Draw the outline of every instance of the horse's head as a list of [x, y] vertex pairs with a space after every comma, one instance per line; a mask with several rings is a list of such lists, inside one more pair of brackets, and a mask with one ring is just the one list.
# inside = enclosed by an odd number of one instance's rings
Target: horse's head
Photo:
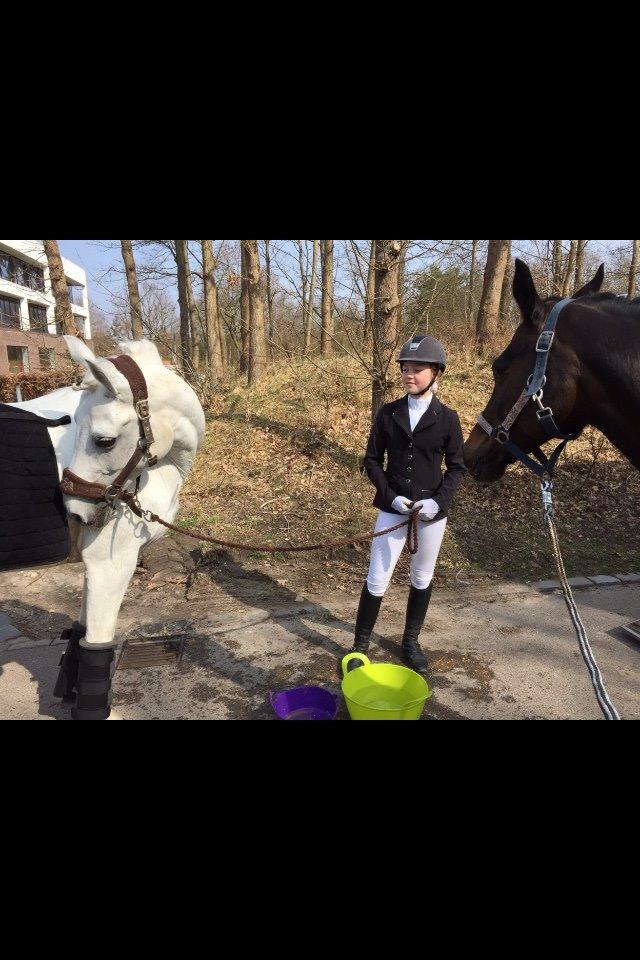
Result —
[[[551, 310], [560, 298], [541, 299], [528, 266], [520, 260], [516, 260], [513, 294], [521, 312], [522, 321], [509, 346], [493, 364], [495, 386], [490, 400], [484, 412], [485, 418], [492, 427], [501, 425], [521, 395], [535, 367], [537, 342]], [[545, 404], [553, 408], [556, 423], [564, 433], [583, 427], [574, 416], [580, 368], [575, 352], [561, 335], [557, 335], [549, 359], [544, 397]], [[465, 461], [474, 479], [483, 482], [492, 482], [501, 478], [510, 464], [515, 462], [503, 445], [491, 438], [480, 426], [476, 426], [465, 445]], [[548, 436], [536, 417], [534, 404], [529, 402], [510, 431], [512, 439], [526, 454], [548, 441]], [[592, 280], [573, 296], [576, 299], [599, 291], [604, 281], [604, 265]]]
[[[77, 428], [73, 462], [68, 465], [73, 474], [90, 483], [110, 486], [133, 456], [140, 439], [140, 425], [131, 388], [126, 377], [108, 360], [97, 358], [83, 342], [73, 336], [65, 336], [73, 360], [84, 368], [86, 374], [79, 388], [84, 392], [75, 417]], [[191, 388], [175, 374], [165, 368], [155, 345], [147, 340], [119, 345], [120, 353], [132, 356], [144, 374], [148, 389], [151, 424], [154, 440], [148, 453], [160, 462], [177, 446], [195, 454], [201, 442], [204, 431], [204, 414]], [[105, 505], [65, 495], [65, 506], [71, 516], [87, 525], [95, 522]], [[135, 480], [147, 467], [144, 461], [131, 474]]]

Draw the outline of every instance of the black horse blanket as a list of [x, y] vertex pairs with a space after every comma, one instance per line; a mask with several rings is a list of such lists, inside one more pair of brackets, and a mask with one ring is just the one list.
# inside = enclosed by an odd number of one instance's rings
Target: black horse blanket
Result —
[[27, 411], [0, 404], [0, 570], [9, 570], [35, 565], [64, 561], [70, 555], [70, 542], [67, 520], [59, 485], [59, 476], [53, 445], [47, 428], [72, 423], [68, 416], [55, 420], [47, 420]]

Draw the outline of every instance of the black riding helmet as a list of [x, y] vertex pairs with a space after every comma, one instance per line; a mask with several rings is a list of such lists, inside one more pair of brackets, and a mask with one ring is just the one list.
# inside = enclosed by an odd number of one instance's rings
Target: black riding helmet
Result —
[[440, 370], [444, 372], [447, 365], [447, 359], [445, 351], [441, 343], [433, 337], [428, 335], [417, 334], [403, 346], [397, 362], [401, 364], [405, 362], [412, 362], [424, 364], [431, 364], [439, 366]]

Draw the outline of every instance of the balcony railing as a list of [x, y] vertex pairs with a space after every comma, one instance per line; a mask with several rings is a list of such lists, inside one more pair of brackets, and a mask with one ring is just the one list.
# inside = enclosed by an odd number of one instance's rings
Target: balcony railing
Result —
[[28, 263], [10, 255], [0, 253], [0, 279], [43, 293], [45, 292], [44, 273], [42, 269]]

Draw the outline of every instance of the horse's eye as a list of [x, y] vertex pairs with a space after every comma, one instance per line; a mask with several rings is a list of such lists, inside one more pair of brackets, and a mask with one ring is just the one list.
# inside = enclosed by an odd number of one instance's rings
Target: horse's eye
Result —
[[100, 438], [95, 438], [95, 445], [101, 449], [110, 450], [114, 447], [117, 441], [117, 438], [111, 438], [104, 437]]

